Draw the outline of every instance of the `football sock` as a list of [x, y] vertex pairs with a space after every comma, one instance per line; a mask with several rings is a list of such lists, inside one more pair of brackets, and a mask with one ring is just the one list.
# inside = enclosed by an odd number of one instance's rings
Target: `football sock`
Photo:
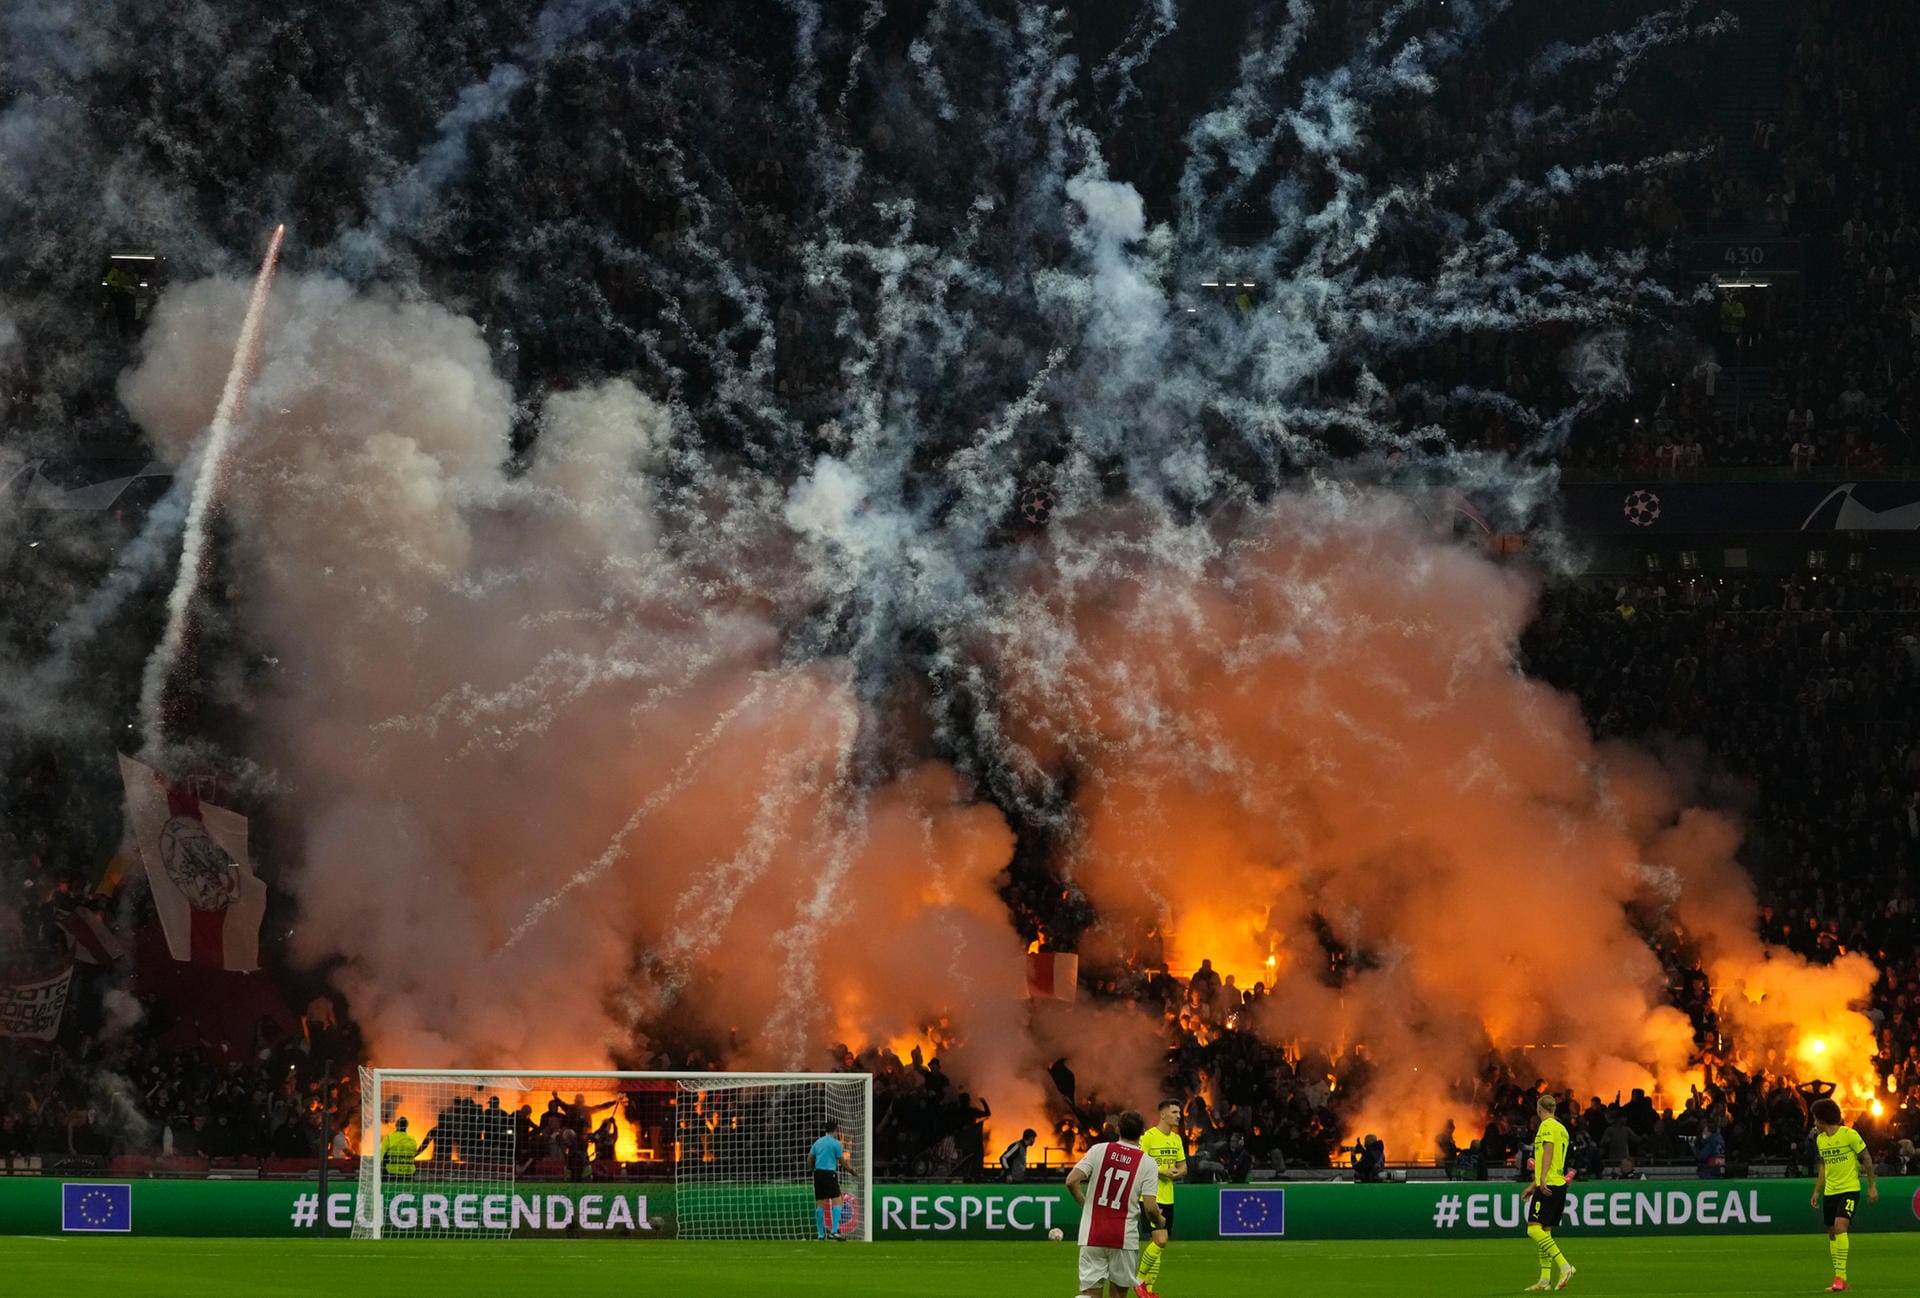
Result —
[[1537, 1224], [1529, 1224], [1528, 1235], [1536, 1242], [1540, 1266], [1540, 1280], [1544, 1282], [1552, 1278], [1553, 1269], [1556, 1264], [1563, 1266], [1568, 1264], [1565, 1257], [1549, 1231]]
[[837, 1202], [831, 1209], [831, 1232], [835, 1234], [839, 1234], [842, 1208]]
[[823, 1208], [816, 1206], [817, 1231], [817, 1238], [825, 1239], [826, 1235], [826, 1214]]
[[1138, 1272], [1139, 1281], [1151, 1291], [1159, 1293], [1159, 1278], [1163, 1254], [1163, 1248], [1155, 1242], [1150, 1241], [1143, 1247]]
[[1850, 1247], [1850, 1232], [1842, 1232], [1830, 1238], [1830, 1253], [1833, 1263], [1835, 1276], [1843, 1281], [1847, 1278]]

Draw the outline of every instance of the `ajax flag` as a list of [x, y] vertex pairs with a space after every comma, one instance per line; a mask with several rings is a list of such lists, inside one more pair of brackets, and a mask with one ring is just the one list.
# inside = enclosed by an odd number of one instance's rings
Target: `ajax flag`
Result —
[[246, 818], [171, 786], [156, 770], [123, 755], [119, 759], [130, 821], [172, 957], [176, 960], [244, 972], [258, 969], [259, 931], [264, 914], [267, 888], [253, 873], [248, 856]]

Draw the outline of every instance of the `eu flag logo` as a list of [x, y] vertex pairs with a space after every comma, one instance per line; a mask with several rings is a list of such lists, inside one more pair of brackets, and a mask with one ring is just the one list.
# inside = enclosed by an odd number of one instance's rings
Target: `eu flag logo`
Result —
[[66, 1232], [109, 1232], [130, 1233], [132, 1228], [132, 1186], [128, 1184], [81, 1184], [69, 1183], [62, 1186], [62, 1230]]
[[1218, 1233], [1223, 1237], [1246, 1236], [1283, 1236], [1285, 1232], [1285, 1190], [1281, 1188], [1264, 1188], [1256, 1189], [1222, 1188], [1219, 1193], [1219, 1212]]

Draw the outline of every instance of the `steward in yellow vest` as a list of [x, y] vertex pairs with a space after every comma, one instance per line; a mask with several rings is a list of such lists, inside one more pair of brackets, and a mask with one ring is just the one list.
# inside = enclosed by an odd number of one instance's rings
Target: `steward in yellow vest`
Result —
[[415, 1173], [415, 1157], [419, 1145], [408, 1133], [408, 1119], [400, 1116], [395, 1123], [395, 1130], [382, 1140], [380, 1151], [383, 1175], [387, 1178], [400, 1177], [412, 1178]]

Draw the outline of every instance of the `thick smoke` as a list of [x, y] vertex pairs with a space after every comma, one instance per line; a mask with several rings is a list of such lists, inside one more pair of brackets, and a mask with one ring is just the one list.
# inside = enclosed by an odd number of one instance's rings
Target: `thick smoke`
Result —
[[1206, 548], [1177, 563], [1151, 542], [1152, 522], [1133, 520], [1142, 552], [1084, 581], [1036, 592], [1035, 613], [1003, 646], [1017, 710], [1082, 773], [1074, 878], [1104, 912], [1162, 932], [1176, 970], [1210, 957], [1221, 970], [1270, 989], [1257, 1026], [1278, 1041], [1341, 1053], [1364, 1047], [1376, 1070], [1356, 1123], [1417, 1151], [1459, 1107], [1449, 1088], [1476, 1073], [1489, 1052], [1525, 1057], [1536, 1077], [1605, 1094], [1638, 1086], [1684, 1100], [1695, 1055], [1692, 1024], [1666, 1003], [1666, 976], [1640, 926], [1679, 924], [1700, 948], [1745, 1046], [1787, 1049], [1823, 1033], [1858, 1062], [1872, 1055], [1866, 1019], [1848, 1008], [1866, 997], [1875, 973], [1864, 959], [1817, 970], [1754, 939], [1755, 900], [1733, 860], [1738, 834], [1725, 820], [1679, 803], [1668, 775], [1640, 754], [1595, 746], [1572, 701], [1515, 671], [1514, 646], [1532, 611], [1532, 583], [1436, 536], [1407, 498], [1331, 489], [1294, 495], [1210, 531]]
[[[308, 958], [346, 957], [340, 980], [384, 1056], [420, 1063], [587, 1065], [626, 1055], [651, 1024], [684, 1012], [739, 1065], [817, 1065], [828, 1042], [890, 1042], [950, 1014], [958, 1074], [1028, 1120], [1038, 1109], [1037, 1064], [1072, 1052], [1092, 1093], [1125, 1097], [1153, 1084], [1144, 1038], [1114, 1050], [1099, 1014], [1027, 1025], [1015, 936], [993, 888], [1013, 846], [1006, 822], [957, 772], [906, 742], [870, 751], [889, 719], [855, 689], [846, 660], [784, 661], [779, 631], [796, 613], [763, 593], [915, 542], [907, 520], [864, 515], [860, 480], [832, 459], [799, 482], [781, 514], [664, 518], [659, 495], [676, 434], [668, 414], [622, 382], [551, 398], [525, 474], [502, 474], [510, 404], [473, 325], [435, 307], [359, 296], [336, 281], [284, 284], [249, 434], [235, 451], [231, 496], [238, 542], [259, 578], [248, 610], [287, 672], [262, 736], [305, 825], [298, 946]], [[984, 592], [1001, 617], [978, 628], [978, 659], [1002, 678], [1009, 745], [1043, 771], [1075, 770], [1080, 788], [1068, 873], [1115, 924], [1162, 929], [1177, 969], [1205, 958], [1274, 990], [1256, 1026], [1276, 1039], [1341, 1052], [1364, 1044], [1378, 1067], [1359, 1124], [1411, 1145], [1458, 1108], [1448, 1089], [1491, 1051], [1533, 1050], [1542, 1077], [1607, 1093], [1636, 1085], [1684, 1093], [1694, 1042], [1633, 915], [1679, 922], [1701, 948], [1745, 1040], [1790, 1052], [1811, 1029], [1856, 1046], [1871, 968], [1857, 959], [1820, 972], [1760, 947], [1730, 825], [1683, 805], [1650, 759], [1595, 747], [1571, 702], [1514, 671], [1513, 644], [1532, 611], [1528, 580], [1440, 537], [1405, 496], [1327, 486], [1189, 527], [1140, 509], [1088, 509]], [[224, 365], [243, 286], [215, 281], [172, 294], [124, 396], [164, 448], [186, 449]], [[1321, 922], [1348, 959], [1332, 978]]]
[[[1540, 469], [1455, 452], [1448, 427], [1398, 410], [1494, 408], [1551, 456], [1578, 416], [1616, 397], [1639, 312], [1687, 299], [1636, 249], [1544, 247], [1526, 211], [1692, 162], [1686, 142], [1562, 163], [1633, 69], [1725, 21], [1694, 6], [1522, 60], [1468, 157], [1379, 148], [1499, 34], [1507, 3], [1459, 0], [1431, 27], [1404, 1], [1358, 42], [1330, 38], [1305, 0], [1204, 29], [1183, 57], [1223, 71], [1183, 129], [1160, 140], [1115, 110], [1170, 93], [1157, 59], [1184, 49], [1181, 7], [1156, 1], [1115, 15], [938, 0], [919, 18], [784, 0], [779, 15], [703, 7], [740, 38], [727, 55], [677, 7], [574, 0], [522, 29], [489, 11], [422, 56], [402, 108], [303, 89], [260, 125], [298, 165], [271, 186], [238, 185], [169, 135], [173, 170], [115, 166], [111, 194], [163, 229], [191, 191], [233, 191], [216, 239], [198, 225], [178, 245], [215, 270], [278, 193], [300, 209], [222, 494], [234, 621], [276, 669], [240, 700], [249, 755], [272, 771], [302, 960], [331, 964], [381, 1063], [557, 1067], [640, 1062], [669, 1044], [742, 1066], [821, 1066], [832, 1048], [917, 1040], [944, 1020], [953, 1072], [1015, 1127], [1040, 1117], [1042, 1066], [1070, 1054], [1086, 1097], [1150, 1104], [1157, 1025], [1121, 1009], [1031, 1010], [1003, 884], [1031, 835], [1049, 884], [1085, 892], [1100, 921], [1078, 937], [1090, 971], [1119, 964], [1161, 930], [1179, 968], [1205, 957], [1276, 988], [1254, 1025], [1275, 1039], [1374, 1059], [1362, 1124], [1424, 1142], [1489, 1050], [1537, 1060], [1542, 1077], [1583, 1088], [1682, 1085], [1697, 1053], [1642, 930], [1681, 926], [1753, 1049], [1859, 1054], [1864, 962], [1811, 970], [1759, 947], [1731, 824], [1692, 808], [1650, 759], [1592, 743], [1572, 704], [1516, 672], [1512, 649], [1534, 597], [1527, 578], [1437, 536], [1412, 481], [1460, 483], [1524, 520], [1548, 485]], [[120, 396], [162, 455], [190, 470], [233, 356], [247, 285], [185, 274], [161, 302]], [[1483, 384], [1427, 391], [1422, 354], [1540, 326], [1578, 336], [1557, 410]], [[35, 698], [58, 698], [78, 649], [136, 583], [187, 503], [174, 497], [97, 595], [68, 612]], [[9, 108], [0, 145], [59, 194], [90, 192], [51, 141], [67, 109], [56, 95]], [[57, 80], [66, 47], [40, 32], [39, 75]], [[1531, 101], [1582, 75], [1565, 110]], [[0, 194], [51, 230], [53, 206]]]
[[[728, 550], [673, 551], [654, 492], [674, 435], [665, 411], [620, 381], [551, 398], [532, 463], [511, 481], [503, 472], [512, 404], [473, 325], [436, 307], [360, 296], [335, 280], [282, 280], [248, 433], [233, 450], [228, 497], [238, 543], [256, 577], [248, 612], [286, 671], [261, 733], [306, 831], [296, 945], [306, 958], [347, 957], [340, 979], [383, 1056], [425, 1064], [592, 1066], [631, 1050], [633, 1033], [681, 1006], [740, 1065], [820, 1065], [825, 1044], [908, 1036], [958, 1002], [981, 1032], [956, 1054], [1003, 1096], [1022, 1088], [1020, 944], [993, 889], [1012, 847], [1008, 827], [946, 768], [905, 757], [876, 777], [858, 741], [877, 719], [851, 688], [845, 664], [782, 662], [775, 604], [722, 596], [738, 573], [706, 564]], [[241, 286], [215, 280], [170, 295], [123, 395], [163, 449], [184, 454], [226, 367]], [[768, 586], [787, 565], [769, 526], [736, 541], [768, 555]], [[825, 485], [797, 516], [845, 513]], [[718, 513], [680, 525], [720, 533], [739, 521]]]

